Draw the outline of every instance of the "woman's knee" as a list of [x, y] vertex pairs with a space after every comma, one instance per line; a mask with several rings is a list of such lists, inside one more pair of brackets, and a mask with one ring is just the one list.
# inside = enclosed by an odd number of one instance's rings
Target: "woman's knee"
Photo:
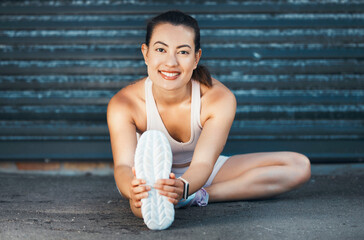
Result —
[[288, 153], [289, 157], [289, 164], [294, 170], [296, 174], [296, 178], [297, 184], [302, 184], [306, 182], [310, 179], [311, 175], [311, 165], [310, 161], [307, 156], [304, 155], [299, 153], [294, 152], [290, 152]]

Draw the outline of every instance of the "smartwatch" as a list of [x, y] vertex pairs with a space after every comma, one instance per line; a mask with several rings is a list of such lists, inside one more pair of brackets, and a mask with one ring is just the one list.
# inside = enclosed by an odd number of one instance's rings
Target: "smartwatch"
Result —
[[188, 198], [189, 188], [189, 182], [181, 177], [177, 178], [181, 180], [182, 180], [184, 184], [183, 196], [182, 199], [186, 199]]

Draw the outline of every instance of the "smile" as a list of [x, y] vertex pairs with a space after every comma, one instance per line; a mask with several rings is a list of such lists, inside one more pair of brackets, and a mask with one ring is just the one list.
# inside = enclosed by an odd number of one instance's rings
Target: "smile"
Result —
[[173, 72], [159, 71], [161, 73], [162, 77], [168, 80], [173, 80], [177, 78], [180, 74], [180, 72]]

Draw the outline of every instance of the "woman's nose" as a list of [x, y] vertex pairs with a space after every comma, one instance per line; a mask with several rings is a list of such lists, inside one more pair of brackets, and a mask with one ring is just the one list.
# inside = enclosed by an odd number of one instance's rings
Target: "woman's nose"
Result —
[[166, 65], [169, 66], [176, 66], [178, 65], [178, 61], [176, 55], [172, 53], [170, 54], [168, 54], [166, 61]]

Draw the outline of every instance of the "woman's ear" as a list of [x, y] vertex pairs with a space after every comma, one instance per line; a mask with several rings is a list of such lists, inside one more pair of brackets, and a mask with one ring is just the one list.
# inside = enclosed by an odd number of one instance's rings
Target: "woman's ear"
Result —
[[144, 42], [141, 47], [141, 49], [144, 59], [146, 65], [148, 65], [147, 62], [148, 58], [147, 55], [148, 51], [148, 47]]
[[194, 69], [196, 69], [202, 54], [202, 50], [200, 48], [197, 53], [195, 55], [195, 64]]

